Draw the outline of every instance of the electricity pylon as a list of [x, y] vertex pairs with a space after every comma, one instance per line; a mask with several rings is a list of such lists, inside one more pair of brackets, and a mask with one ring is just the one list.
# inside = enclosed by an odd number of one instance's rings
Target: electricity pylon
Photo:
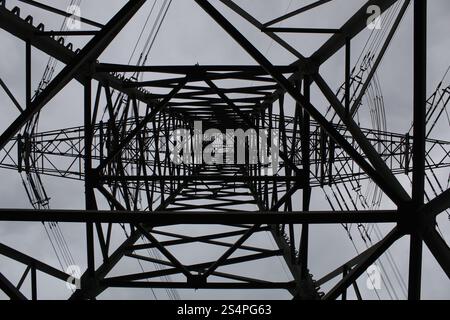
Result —
[[[436, 175], [436, 170], [448, 170], [450, 157], [449, 142], [429, 135], [446, 110], [450, 89], [441, 87], [427, 100], [426, 59], [427, 1], [369, 0], [338, 29], [276, 27], [277, 23], [326, 5], [329, 1], [318, 1], [263, 24], [231, 0], [221, 0], [222, 4], [296, 57], [297, 61], [289, 65], [273, 65], [241, 31], [227, 20], [222, 12], [206, 0], [193, 0], [244, 50], [256, 61], [255, 65], [160, 66], [101, 63], [98, 58], [144, 4], [145, 0], [130, 0], [104, 25], [77, 16], [82, 22], [98, 29], [94, 31], [48, 31], [31, 17], [21, 17], [19, 7], [8, 9], [5, 1], [0, 1], [0, 28], [26, 43], [26, 105], [22, 106], [7, 87], [7, 80], [0, 83], [20, 114], [0, 135], [1, 158], [0, 167], [17, 171], [24, 177], [25, 189], [34, 209], [0, 209], [1, 221], [41, 221], [51, 229], [58, 223], [83, 223], [86, 227], [86, 269], [70, 299], [93, 299], [110, 288], [227, 289], [286, 289], [294, 299], [345, 299], [351, 285], [357, 298], [362, 298], [357, 279], [400, 238], [410, 237], [408, 298], [420, 299], [422, 247], [425, 243], [445, 273], [450, 277], [450, 250], [436, 228], [436, 216], [449, 209], [450, 193]], [[409, 6], [414, 8], [414, 89], [413, 124], [410, 132], [398, 133], [383, 129], [380, 114], [374, 115], [378, 128], [364, 128], [356, 117], [376, 78], [376, 72]], [[172, 133], [180, 127], [192, 131], [196, 121], [202, 121], [204, 128], [278, 131], [279, 163], [278, 171], [267, 174], [267, 165], [255, 163], [174, 163]], [[310, 268], [310, 225], [320, 224], [363, 225], [393, 224], [393, 229], [359, 255], [320, 278]], [[45, 105], [71, 81], [77, 81], [85, 88], [79, 111], [84, 113], [84, 124], [75, 127], [40, 132], [37, 121], [45, 118]], [[30, 272], [32, 299], [38, 298], [37, 271], [66, 282], [72, 276], [61, 270], [1, 243], [0, 254], [26, 266], [19, 286], [0, 272], [0, 288], [11, 298], [26, 299], [19, 288]], [[86, 207], [82, 210], [51, 210], [42, 177], [46, 175], [84, 181]], [[378, 8], [381, 18], [390, 13], [390, 24], [382, 25], [381, 44], [365, 54], [361, 65], [352, 67], [351, 41], [368, 28], [369, 8]], [[33, 96], [31, 82], [31, 47], [65, 64], [58, 74], [41, 83]], [[239, 273], [240, 266], [250, 263], [255, 269], [277, 255], [288, 270], [289, 280], [279, 281]], [[308, 58], [282, 37], [283, 33], [300, 34], [330, 34], [329, 38]], [[322, 76], [320, 67], [336, 54], [345, 50], [343, 65], [345, 83], [335, 92]], [[195, 244], [214, 246], [222, 253], [214, 260], [201, 259], [202, 250], [193, 253], [199, 260], [192, 264], [185, 263], [171, 248], [187, 245], [193, 249]], [[328, 198], [332, 211], [311, 211], [312, 190], [330, 189], [335, 199]], [[156, 264], [155, 270], [113, 275], [118, 264], [130, 260]], [[369, 203], [363, 191], [370, 183], [393, 204], [390, 210], [376, 209], [381, 200]], [[311, 89], [315, 85], [329, 104], [327, 113], [321, 112], [313, 101]], [[76, 50], [65, 38], [80, 35], [92, 37], [83, 48]], [[265, 233], [273, 239], [275, 247], [269, 248], [247, 241]], [[189, 233], [189, 225], [218, 225], [206, 234]], [[53, 14], [67, 16], [64, 12], [33, 1], [22, 1]], [[123, 229], [126, 238], [118, 244], [113, 238], [118, 234], [112, 231], [116, 225]], [[399, 174], [412, 178], [412, 193], [399, 181]], [[146, 74], [170, 74], [170, 78], [143, 80], [140, 76]], [[324, 293], [320, 287], [337, 277], [343, 277]], [[382, 111], [378, 99], [372, 111]], [[437, 196], [429, 196], [427, 189], [431, 188]]]

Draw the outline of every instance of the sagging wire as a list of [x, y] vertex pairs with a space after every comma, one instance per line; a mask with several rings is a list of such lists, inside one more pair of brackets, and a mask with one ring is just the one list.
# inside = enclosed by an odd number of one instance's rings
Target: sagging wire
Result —
[[[352, 76], [351, 81], [353, 92], [353, 99], [358, 90], [354, 84], [363, 78], [363, 73], [372, 67], [372, 62], [375, 56], [374, 53], [378, 51], [389, 28], [385, 26], [380, 33], [373, 29], [357, 61], [356, 65], [362, 62], [357, 74], [355, 74], [356, 67], [352, 71]], [[381, 88], [377, 74], [375, 74], [367, 90], [365, 97], [368, 103], [372, 127], [378, 131], [386, 131], [386, 118], [383, 97], [381, 92]], [[353, 190], [358, 192], [357, 198], [364, 209], [369, 206], [373, 209], [381, 205], [382, 193], [377, 186], [369, 184], [364, 195], [361, 192], [361, 185], [358, 178], [352, 178], [349, 182]], [[388, 263], [392, 270], [395, 277], [404, 296], [406, 296], [406, 289], [405, 282], [394, 259], [389, 249], [386, 254]], [[373, 243], [368, 230], [369, 225], [358, 224], [358, 230], [361, 238], [364, 244], [367, 248]], [[347, 202], [340, 191], [338, 185], [330, 185], [330, 189], [336, 202], [342, 210], [341, 201], [347, 209], [348, 207]], [[387, 26], [393, 25], [393, 21], [397, 15], [400, 8], [400, 3], [397, 3], [396, 7], [392, 8], [386, 15]], [[398, 299], [398, 295], [392, 282], [387, 276], [385, 286], [390, 297]], [[358, 209], [346, 185], [347, 182], [343, 182], [344, 190], [347, 194], [347, 198], [351, 200], [352, 206], [356, 211]], [[351, 235], [351, 225], [345, 225], [344, 227], [355, 249], [357, 248]], [[326, 189], [323, 189], [327, 200], [333, 209], [331, 198], [327, 193]], [[386, 270], [380, 257], [379, 261], [382, 271], [387, 275]], [[337, 95], [341, 94], [345, 89], [344, 85], [339, 88]], [[327, 115], [332, 112], [331, 105], [327, 111]], [[381, 152], [381, 146], [379, 143], [377, 151]], [[344, 165], [343, 169], [344, 173], [348, 173]], [[380, 233], [379, 226], [374, 226], [377, 230]], [[332, 117], [332, 120], [337, 116], [335, 112]], [[368, 201], [370, 193], [372, 200]]]
[[[163, 0], [156, 17], [150, 28], [150, 32], [145, 40], [143, 48], [137, 60], [137, 65], [141, 66], [145, 65], [166, 17], [172, 2], [172, 0]], [[152, 5], [144, 23], [129, 59], [128, 64], [130, 64], [134, 57], [137, 49], [148, 26], [154, 11], [157, 7], [158, 1], [155, 0]], [[116, 98], [114, 108], [115, 117], [116, 115], [117, 117], [124, 103], [128, 104], [123, 93], [119, 93]], [[170, 300], [180, 300], [180, 295], [176, 289], [166, 288], [166, 293]], [[160, 253], [156, 250], [146, 250], [149, 256], [156, 259], [161, 259]], [[140, 193], [140, 189], [137, 185], [134, 196], [131, 190], [126, 191], [132, 199], [137, 197], [139, 203]], [[126, 121], [128, 110], [126, 107], [122, 114], [123, 121]], [[167, 282], [171, 281], [170, 276], [162, 276], [160, 279]], [[139, 78], [140, 74], [135, 72], [130, 78], [136, 80]], [[155, 269], [159, 270], [162, 268], [158, 263], [153, 263]], [[103, 120], [108, 111], [105, 107], [102, 117]], [[142, 271], [145, 272], [142, 263], [138, 260], [139, 265]], [[152, 287], [150, 288], [156, 301], [157, 297]], [[124, 225], [121, 226], [127, 237], [126, 229]], [[126, 73], [123, 73], [122, 77], [127, 78]], [[144, 237], [141, 237], [142, 241], [146, 241]], [[116, 94], [112, 90], [111, 95]], [[124, 129], [122, 134], [126, 133]], [[122, 197], [126, 197], [123, 193]], [[134, 116], [139, 117], [139, 114]], [[123, 190], [119, 190], [121, 193]]]
[[[21, 172], [21, 180], [31, 204], [35, 209], [50, 209], [50, 199], [47, 194], [39, 174], [39, 170], [35, 167], [35, 163], [32, 159], [32, 151], [29, 145], [34, 134], [38, 131], [39, 121], [39, 112], [31, 118], [31, 120], [27, 122], [21, 135], [24, 139], [25, 149], [20, 151], [26, 164], [24, 172]], [[76, 264], [62, 230], [58, 222], [42, 222], [44, 228], [62, 271], [66, 270], [71, 266]], [[59, 61], [54, 58], [49, 57], [46, 67], [32, 99], [34, 99], [48, 84], [52, 79]], [[67, 17], [65, 17], [59, 30], [63, 31], [67, 31]], [[81, 0], [71, 0], [68, 6], [81, 6]]]

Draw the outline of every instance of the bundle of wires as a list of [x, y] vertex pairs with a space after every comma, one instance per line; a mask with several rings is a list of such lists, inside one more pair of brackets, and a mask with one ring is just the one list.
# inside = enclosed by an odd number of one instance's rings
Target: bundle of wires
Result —
[[[359, 178], [360, 174], [349, 175], [356, 169], [348, 164], [348, 168], [344, 165], [340, 168], [335, 167], [333, 171], [349, 177], [345, 183], [333, 183], [323, 188], [327, 200], [334, 211], [337, 206], [341, 210], [376, 210], [381, 206], [383, 194], [377, 185], [369, 180], [364, 188]], [[351, 101], [355, 102], [365, 74], [372, 69], [375, 58], [380, 51], [387, 37], [389, 31], [393, 26], [403, 4], [399, 1], [383, 15], [383, 27], [379, 29], [373, 29], [368, 38], [365, 45], [352, 70], [351, 83]], [[384, 100], [379, 79], [376, 71], [364, 95], [365, 105], [369, 111], [371, 126], [374, 131], [386, 131], [387, 127]], [[406, 298], [408, 293], [405, 281], [389, 249], [385, 255], [380, 258], [377, 263], [384, 275], [382, 279], [388, 295], [390, 299], [399, 299], [399, 294]], [[356, 229], [364, 246], [361, 250], [356, 243], [353, 234], [352, 224], [344, 224], [343, 226], [357, 253], [372, 246], [378, 241], [382, 239], [382, 231], [377, 224], [358, 224]], [[332, 122], [337, 116], [330, 105], [325, 116], [331, 117]], [[344, 83], [337, 92], [337, 96], [340, 96], [343, 104], [345, 89]], [[360, 103], [355, 114], [356, 122], [360, 125]], [[377, 152], [381, 153], [382, 144], [379, 144]], [[351, 195], [350, 190], [356, 192], [356, 196]], [[379, 293], [375, 291], [377, 298], [381, 299]]]
[[[148, 60], [158, 34], [172, 2], [172, 0], [155, 0], [151, 6], [150, 11], [140, 33], [137, 41], [128, 63], [131, 63], [136, 53], [139, 46], [143, 43], [143, 48], [137, 60], [137, 65], [145, 65]], [[56, 222], [43, 222], [43, 225], [62, 270], [66, 270], [71, 266], [76, 264], [59, 224]], [[21, 175], [22, 181], [30, 201], [35, 209], [50, 209], [49, 199], [43, 184], [38, 173], [37, 168], [30, 167], [31, 170], [25, 170]], [[59, 61], [52, 57], [50, 57], [45, 68], [43, 75], [34, 94], [33, 99], [44, 89], [53, 78], [55, 72]], [[21, 135], [24, 137], [32, 137], [38, 131], [39, 123], [39, 112], [27, 123]], [[181, 299], [176, 289], [166, 289], [166, 293], [169, 299], [176, 300]], [[159, 251], [153, 249], [148, 251], [148, 255], [162, 261]], [[76, 6], [81, 7], [81, 0], [70, 0], [69, 6]], [[65, 18], [60, 29], [62, 31], [68, 31], [67, 17]], [[124, 102], [124, 94], [120, 92], [117, 96], [117, 102]], [[123, 103], [115, 103], [116, 112], [120, 111]], [[144, 42], [142, 41], [144, 34], [150, 26], [150, 31]], [[170, 282], [170, 276], [163, 276], [160, 280]], [[162, 266], [154, 262], [154, 266], [156, 270], [161, 270]], [[144, 270], [141, 261], [137, 260], [143, 272]], [[158, 299], [153, 289], [151, 289], [154, 298]], [[132, 77], [137, 79], [140, 75], [135, 73]], [[125, 226], [121, 225], [127, 237]], [[29, 161], [30, 165], [33, 166], [33, 161]], [[153, 13], [158, 11], [155, 18]], [[112, 94], [116, 94], [113, 90]]]
[[[51, 199], [48, 197], [38, 171], [34, 166], [35, 161], [28, 161], [29, 167], [21, 173], [21, 179], [31, 204], [36, 209], [50, 209], [49, 201]], [[42, 222], [46, 233], [62, 270], [67, 270], [71, 266], [76, 265], [76, 263], [60, 226], [58, 222]], [[47, 63], [42, 77], [34, 94], [33, 99], [45, 88], [52, 79], [58, 64], [58, 60], [50, 56]], [[30, 139], [38, 131], [39, 119], [39, 112], [25, 125], [21, 135], [26, 139]], [[69, 18], [65, 17], [60, 28], [61, 31], [68, 31], [67, 23]], [[68, 6], [81, 6], [81, 0], [71, 0]], [[23, 154], [26, 158], [32, 156], [30, 153]]]

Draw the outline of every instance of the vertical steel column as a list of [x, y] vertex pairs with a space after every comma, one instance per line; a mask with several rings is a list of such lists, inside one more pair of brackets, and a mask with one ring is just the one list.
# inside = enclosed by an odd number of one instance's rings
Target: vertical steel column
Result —
[[25, 104], [25, 108], [28, 109], [30, 105], [31, 101], [31, 50], [31, 45], [29, 40], [27, 40], [25, 44], [25, 55], [26, 65], [25, 64], [26, 71], [26, 93], [25, 95], [26, 99]]
[[[84, 86], [84, 102], [85, 106], [84, 113], [84, 130], [85, 134], [84, 141], [85, 146], [84, 151], [85, 185], [85, 204], [86, 210], [96, 210], [97, 208], [95, 199], [92, 163], [92, 149], [93, 129], [91, 117], [91, 93], [92, 79], [90, 78], [86, 78]], [[86, 223], [87, 256], [87, 260], [88, 274], [93, 277], [95, 273], [94, 246], [94, 242], [93, 223]]]
[[[301, 140], [302, 162], [305, 180], [303, 189], [302, 210], [305, 211], [309, 211], [310, 207], [311, 192], [310, 181], [310, 116], [306, 111], [302, 110], [303, 114], [301, 126]], [[301, 266], [301, 274], [303, 280], [309, 274], [308, 267], [308, 253], [309, 231], [309, 224], [302, 224], [301, 235], [299, 250], [299, 258]], [[310, 100], [310, 92], [311, 80], [310, 76], [306, 75], [304, 77], [304, 87], [303, 91], [305, 99]]]
[[33, 265], [31, 267], [31, 290], [32, 300], [37, 300], [37, 274], [36, 267], [37, 266]]
[[426, 128], [426, 103], [427, 99], [426, 95], [427, 61], [427, 0], [415, 0], [414, 9], [414, 133], [413, 156], [413, 184], [412, 188], [413, 200], [419, 204], [423, 204], [424, 200], [425, 154], [426, 152], [425, 146]]
[[[427, 52], [426, 46], [427, 42], [427, 0], [415, 0], [414, 5], [414, 101], [414, 132], [413, 155], [413, 167], [412, 200], [414, 209], [419, 208], [424, 202], [425, 157], [426, 117], [426, 104]], [[420, 300], [421, 286], [422, 256], [422, 241], [417, 225], [417, 230], [412, 230], [410, 244], [409, 280], [408, 293], [409, 300]], [[416, 210], [413, 210], [412, 214], [417, 215]]]
[[[347, 289], [345, 289], [342, 294], [342, 300], [345, 301], [347, 300]], [[347, 266], [344, 266], [343, 271], [343, 278], [345, 278], [346, 277], [348, 273], [348, 269]], [[356, 279], [355, 282], [356, 284]]]
[[346, 40], [345, 51], [345, 117], [349, 117], [350, 113], [350, 91], [351, 79], [350, 81], [351, 75], [351, 38], [347, 36]]

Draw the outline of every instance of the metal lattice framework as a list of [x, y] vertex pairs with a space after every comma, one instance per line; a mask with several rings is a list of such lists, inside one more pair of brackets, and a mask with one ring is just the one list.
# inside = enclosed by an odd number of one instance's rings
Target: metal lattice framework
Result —
[[[0, 84], [20, 113], [0, 136], [0, 167], [21, 172], [33, 209], [0, 209], [0, 221], [43, 222], [50, 230], [60, 223], [82, 223], [86, 225], [87, 266], [79, 286], [70, 299], [94, 299], [109, 288], [286, 289], [294, 299], [345, 299], [351, 285], [358, 299], [362, 297], [356, 280], [400, 238], [410, 237], [408, 299], [420, 299], [422, 278], [422, 247], [424, 242], [445, 273], [450, 278], [450, 249], [437, 230], [436, 217], [450, 208], [450, 193], [435, 174], [436, 170], [447, 170], [450, 165], [450, 142], [431, 138], [429, 132], [444, 112], [450, 96], [450, 88], [440, 88], [427, 100], [426, 63], [427, 0], [369, 0], [339, 28], [276, 28], [278, 23], [326, 4], [333, 0], [317, 1], [263, 24], [232, 0], [220, 0], [222, 10], [207, 0], [192, 0], [192, 4], [200, 6], [255, 61], [255, 65], [187, 65], [153, 66], [141, 62], [135, 65], [101, 63], [98, 58], [146, 1], [130, 0], [104, 25], [82, 17], [82, 21], [97, 31], [46, 31], [44, 25], [35, 23], [32, 17], [21, 17], [19, 7], [9, 8], [4, 0], [0, 4], [0, 28], [26, 43], [26, 105], [22, 107], [2, 80]], [[378, 68], [408, 7], [414, 9], [414, 84], [413, 127], [406, 135], [377, 128], [363, 128], [357, 119], [358, 110], [373, 86]], [[201, 121], [207, 128], [279, 130], [280, 170], [273, 175], [264, 175], [262, 164], [174, 164], [170, 157], [170, 134], [177, 128], [193, 129], [195, 121]], [[318, 280], [308, 265], [310, 226], [316, 224], [342, 224], [347, 230], [352, 225], [393, 224], [393, 229], [358, 255]], [[45, 105], [71, 81], [78, 81], [84, 88], [84, 98], [79, 101], [85, 122], [77, 127], [38, 131], [38, 118], [45, 118]], [[32, 299], [38, 298], [37, 271], [65, 282], [71, 275], [62, 270], [0, 243], [0, 254], [26, 266], [18, 285], [0, 272], [0, 288], [12, 299], [27, 299], [20, 287], [30, 273]], [[377, 50], [371, 51], [360, 66], [351, 67], [351, 41], [367, 28], [368, 9], [377, 5], [382, 14], [394, 12], [392, 22]], [[50, 210], [48, 195], [40, 177], [48, 176], [85, 181], [85, 210]], [[225, 9], [262, 32], [298, 60], [290, 65], [274, 65], [220, 12]], [[264, 264], [267, 258], [280, 256], [292, 278], [288, 281], [274, 281], [230, 272], [224, 267], [249, 263]], [[64, 64], [61, 71], [40, 84], [34, 96], [31, 87], [31, 47]], [[172, 251], [171, 247], [196, 243], [218, 247], [222, 252], [216, 260], [187, 265]], [[285, 33], [330, 34], [329, 38], [308, 58], [281, 37]], [[345, 82], [336, 93], [321, 75], [321, 66], [341, 50], [345, 51], [344, 74]], [[116, 266], [126, 259], [152, 263], [157, 267], [152, 271], [112, 275]], [[332, 211], [310, 211], [312, 189], [328, 189], [336, 198], [327, 197]], [[376, 210], [382, 198], [376, 195], [370, 204], [361, 191], [368, 183], [393, 204], [393, 210]], [[269, 234], [275, 242], [275, 250], [249, 244], [247, 240], [261, 233]], [[221, 228], [200, 235], [172, 227], [215, 224]], [[315, 85], [330, 107], [325, 115], [311, 100], [311, 87]], [[91, 36], [84, 48], [76, 50], [65, 39], [70, 36]], [[67, 13], [35, 1], [21, 2], [67, 18]], [[120, 226], [127, 235], [122, 243], [113, 246], [114, 226]], [[412, 177], [412, 193], [407, 192], [398, 175]], [[342, 276], [324, 293], [319, 287]], [[144, 75], [154, 75], [153, 80], [142, 79]], [[428, 185], [434, 194], [427, 193]]]

